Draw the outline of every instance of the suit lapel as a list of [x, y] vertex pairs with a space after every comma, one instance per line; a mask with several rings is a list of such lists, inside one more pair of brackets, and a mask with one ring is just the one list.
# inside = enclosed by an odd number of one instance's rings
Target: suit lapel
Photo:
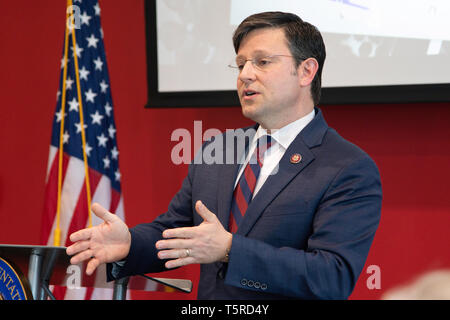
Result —
[[[316, 109], [316, 116], [299, 134], [290, 145], [280, 161], [277, 173], [268, 177], [266, 181], [250, 204], [242, 221], [236, 233], [246, 236], [248, 234], [265, 209], [272, 201], [286, 186], [294, 178], [314, 160], [314, 155], [311, 151], [310, 148], [320, 145], [328, 127], [322, 115], [320, 109]], [[300, 154], [302, 158], [299, 163], [291, 163], [291, 157], [295, 154]]]

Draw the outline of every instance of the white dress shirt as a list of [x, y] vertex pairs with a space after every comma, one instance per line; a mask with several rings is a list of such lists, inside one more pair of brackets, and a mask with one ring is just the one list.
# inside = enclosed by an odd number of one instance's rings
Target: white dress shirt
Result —
[[[278, 165], [285, 152], [291, 143], [301, 131], [315, 116], [315, 111], [313, 110], [309, 114], [277, 130], [271, 130], [272, 145], [264, 154], [264, 161], [253, 193], [253, 197], [255, 196], [269, 176], [278, 172]], [[245, 160], [242, 165], [237, 176], [234, 187], [236, 186], [251, 156], [256, 148], [257, 140], [261, 137], [267, 134], [267, 130], [259, 126], [257, 131], [253, 138]]]

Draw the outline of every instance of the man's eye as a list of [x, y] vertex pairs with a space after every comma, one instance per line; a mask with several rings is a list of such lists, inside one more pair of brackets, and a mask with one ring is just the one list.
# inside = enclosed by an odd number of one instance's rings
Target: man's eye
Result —
[[258, 67], [262, 67], [267, 66], [270, 62], [270, 60], [265, 58], [266, 59], [258, 59], [256, 62], [256, 63]]

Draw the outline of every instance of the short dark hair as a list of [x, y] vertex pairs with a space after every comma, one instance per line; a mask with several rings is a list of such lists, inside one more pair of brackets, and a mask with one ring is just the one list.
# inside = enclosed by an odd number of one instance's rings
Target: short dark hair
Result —
[[316, 106], [319, 103], [321, 95], [321, 76], [326, 54], [325, 46], [320, 31], [313, 25], [304, 21], [298, 16], [292, 13], [278, 12], [264, 12], [249, 16], [244, 20], [240, 24], [235, 31], [233, 37], [233, 43], [236, 54], [243, 39], [253, 30], [265, 28], [279, 28], [283, 30], [288, 43], [287, 44], [296, 62], [296, 68], [303, 61], [311, 57], [317, 60], [319, 67], [311, 85], [311, 95]]

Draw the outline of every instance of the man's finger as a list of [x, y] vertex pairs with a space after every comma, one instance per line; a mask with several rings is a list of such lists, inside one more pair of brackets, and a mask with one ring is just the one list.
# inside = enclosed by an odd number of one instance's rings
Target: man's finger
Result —
[[195, 228], [197, 227], [182, 227], [180, 228], [168, 229], [164, 231], [162, 235], [163, 235], [164, 238], [192, 238], [195, 234]]
[[202, 202], [201, 200], [198, 200], [196, 203], [195, 207], [197, 212], [205, 221], [210, 222], [215, 222], [217, 218], [215, 214], [210, 211]]
[[191, 240], [185, 239], [172, 239], [170, 240], [161, 240], [157, 241], [155, 245], [157, 249], [161, 250], [162, 249], [175, 249], [190, 248], [193, 246], [193, 242]]
[[93, 203], [95, 204], [92, 204], [91, 208], [95, 215], [100, 218], [106, 222], [112, 222], [114, 221], [116, 217], [115, 215], [111, 213], [99, 204], [97, 203]]
[[184, 249], [179, 249], [163, 250], [158, 252], [158, 258], [161, 259], [172, 259], [183, 258], [188, 257], [188, 252], [189, 250], [189, 255], [191, 255], [191, 251], [192, 250], [183, 248]]
[[86, 274], [88, 275], [92, 275], [96, 269], [100, 264], [100, 263], [99, 259], [95, 258], [92, 258], [88, 263], [86, 267]]
[[66, 249], [66, 253], [69, 255], [73, 255], [85, 250], [89, 248], [89, 241], [87, 240], [81, 240], [83, 241], [78, 241]]
[[184, 266], [190, 264], [197, 263], [194, 257], [186, 257], [184, 258], [179, 258], [174, 260], [170, 260], [165, 263], [165, 267], [169, 269]]
[[86, 240], [89, 240], [91, 236], [91, 233], [92, 229], [90, 228], [86, 228], [73, 233], [69, 236], [70, 241], [74, 242]]
[[70, 263], [73, 264], [77, 264], [84, 261], [89, 259], [93, 257], [93, 251], [90, 249], [89, 249], [79, 253], [70, 259]]

